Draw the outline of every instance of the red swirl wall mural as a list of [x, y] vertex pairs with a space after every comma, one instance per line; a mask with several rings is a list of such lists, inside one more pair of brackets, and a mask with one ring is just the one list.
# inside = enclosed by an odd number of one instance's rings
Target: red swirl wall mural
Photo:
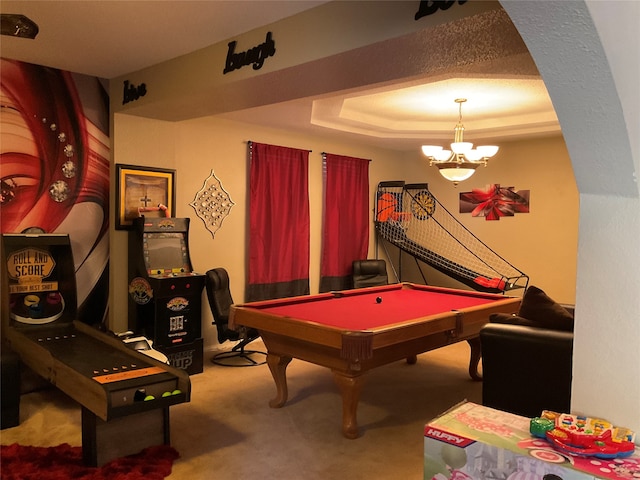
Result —
[[73, 251], [78, 291], [78, 315], [80, 320], [92, 324], [103, 323], [107, 311], [109, 246], [108, 241], [110, 153], [108, 95], [99, 79], [47, 67], [1, 58], [0, 107], [0, 227], [2, 233], [69, 233]]

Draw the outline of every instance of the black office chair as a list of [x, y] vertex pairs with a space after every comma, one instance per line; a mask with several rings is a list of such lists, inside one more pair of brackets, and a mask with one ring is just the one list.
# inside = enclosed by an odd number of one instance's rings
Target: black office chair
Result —
[[375, 286], [382, 286], [388, 284], [388, 278], [385, 261], [381, 259], [368, 259], [364, 260], [357, 260], [353, 262], [353, 272], [352, 276], [353, 282], [353, 288], [361, 288]]
[[[230, 309], [233, 301], [229, 286], [229, 279], [227, 271], [223, 268], [216, 268], [207, 271], [205, 286], [214, 321], [218, 332], [218, 341], [221, 345], [226, 341], [240, 341], [231, 350], [217, 354], [212, 358], [212, 362], [219, 365], [237, 367], [263, 365], [266, 361], [266, 352], [245, 349], [246, 345], [260, 337], [259, 332], [254, 329], [239, 326], [236, 331], [228, 326]], [[265, 355], [264, 359], [257, 360], [251, 357]]]

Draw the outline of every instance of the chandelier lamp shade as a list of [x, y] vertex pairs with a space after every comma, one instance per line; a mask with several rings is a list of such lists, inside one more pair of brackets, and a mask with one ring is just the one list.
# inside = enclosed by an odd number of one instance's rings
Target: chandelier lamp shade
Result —
[[459, 104], [459, 119], [454, 131], [454, 142], [450, 144], [450, 150], [445, 149], [441, 146], [427, 145], [422, 145], [422, 151], [429, 161], [429, 166], [436, 166], [443, 177], [457, 186], [458, 183], [469, 178], [474, 174], [477, 167], [481, 165], [487, 166], [487, 161], [496, 154], [499, 148], [498, 146], [478, 146], [473, 149], [473, 143], [463, 141], [464, 127], [462, 123], [462, 104], [468, 100], [463, 98], [459, 98], [454, 101]]

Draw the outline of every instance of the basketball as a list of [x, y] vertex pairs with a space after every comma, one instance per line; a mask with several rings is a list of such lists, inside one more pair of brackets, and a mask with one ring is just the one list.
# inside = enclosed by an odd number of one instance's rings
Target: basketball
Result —
[[386, 222], [396, 210], [397, 206], [397, 200], [396, 196], [390, 193], [384, 193], [378, 197], [377, 206], [377, 211], [376, 220], [380, 222]]

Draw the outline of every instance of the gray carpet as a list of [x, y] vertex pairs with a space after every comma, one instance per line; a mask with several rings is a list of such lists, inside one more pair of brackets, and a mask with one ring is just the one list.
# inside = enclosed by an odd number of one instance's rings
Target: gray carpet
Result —
[[[283, 408], [271, 409], [267, 402], [275, 396], [275, 387], [267, 366], [231, 368], [214, 365], [207, 360], [204, 373], [192, 376], [192, 402], [171, 407], [171, 440], [182, 457], [175, 462], [170, 479], [197, 480], [201, 479], [224, 480], [247, 478], [294, 480], [361, 479], [422, 479], [424, 424], [464, 399], [481, 404], [481, 383], [472, 381], [467, 374], [469, 351], [467, 343], [463, 342], [420, 355], [415, 365], [398, 362], [369, 372], [357, 414], [362, 437], [353, 441], [341, 436], [341, 401], [330, 371], [295, 359], [288, 367], [289, 400]], [[0, 432], [0, 443], [49, 446], [65, 443], [81, 446], [80, 408], [63, 394], [53, 388], [22, 395], [21, 425]], [[262, 347], [259, 341], [251, 347]]]

